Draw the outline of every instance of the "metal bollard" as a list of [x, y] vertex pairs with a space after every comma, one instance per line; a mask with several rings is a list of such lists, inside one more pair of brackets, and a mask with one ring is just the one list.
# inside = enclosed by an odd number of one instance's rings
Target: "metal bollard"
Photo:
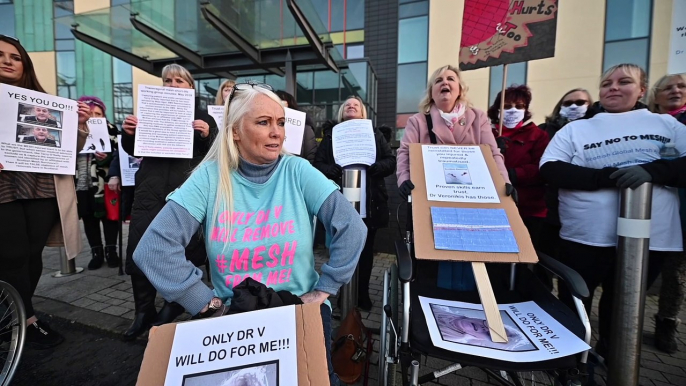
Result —
[[[361, 189], [362, 183], [362, 171], [354, 169], [344, 169], [342, 177], [342, 189], [344, 197], [348, 200], [359, 213], [361, 209], [361, 201], [362, 193]], [[341, 318], [344, 319], [353, 308], [357, 306], [358, 293], [358, 268], [356, 268], [350, 282], [342, 286], [340, 291], [341, 295]]]
[[652, 196], [652, 183], [646, 183], [635, 189], [622, 189], [617, 231], [619, 237], [618, 241], [612, 319], [612, 329], [610, 337], [608, 384], [613, 385], [633, 386], [638, 385], [639, 379], [640, 361], [648, 263]]
[[51, 276], [57, 278], [69, 276], [80, 273], [84, 270], [82, 267], [76, 267], [75, 263], [75, 259], [68, 259], [65, 252], [63, 247], [59, 247], [60, 261], [60, 271], [56, 272]]

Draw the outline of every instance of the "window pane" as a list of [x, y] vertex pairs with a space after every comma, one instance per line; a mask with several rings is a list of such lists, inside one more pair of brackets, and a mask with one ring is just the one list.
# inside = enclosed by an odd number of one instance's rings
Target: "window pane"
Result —
[[74, 39], [68, 39], [66, 40], [57, 40], [55, 41], [55, 45], [56, 51], [74, 51], [75, 49], [75, 43]]
[[364, 0], [347, 0], [346, 27], [347, 30], [355, 30], [364, 28], [364, 23], [365, 7]]
[[347, 51], [347, 54], [346, 58], [349, 59], [354, 59], [363, 58], [364, 56], [364, 47], [363, 43], [358, 45], [349, 45], [346, 47]]
[[132, 83], [132, 66], [116, 58], [113, 58], [113, 83]]
[[325, 71], [318, 71], [314, 73], [315, 103], [321, 103], [338, 101], [339, 97], [339, 74], [327, 70]]
[[296, 100], [299, 105], [306, 104], [313, 104], [313, 72], [304, 72], [302, 73], [297, 73], [296, 77], [297, 83]]
[[641, 66], [644, 70], [648, 71], [648, 46], [649, 38], [624, 41], [605, 43], [603, 71], [615, 65], [623, 63], [632, 63]]
[[607, 0], [606, 21], [606, 35], [605, 40], [610, 41], [643, 37], [647, 37], [650, 32], [650, 21], [652, 0]]
[[[330, 32], [338, 32], [343, 31], [344, 7], [344, 2], [339, 0], [339, 1], [330, 1], [331, 10], [330, 11], [331, 27]], [[323, 24], [327, 26], [327, 23]]]
[[400, 5], [399, 10], [399, 17], [400, 19], [412, 17], [416, 16], [427, 15], [429, 10], [428, 2], [422, 1], [423, 2], [412, 3]]
[[427, 60], [428, 32], [428, 16], [401, 20], [400, 19], [399, 24], [398, 57], [398, 63], [407, 63], [423, 61]]
[[[514, 84], [519, 85], [526, 84], [527, 62], [524, 62], [509, 64], [508, 67], [508, 73], [506, 85], [509, 87]], [[502, 91], [503, 66], [495, 66], [490, 68], [490, 79], [489, 102], [489, 106], [492, 104], [496, 97], [498, 92]]]
[[325, 27], [328, 27], [328, 16], [329, 8], [328, 1], [330, 0], [311, 0], [312, 5], [316, 11], [320, 18], [322, 23]]
[[11, 4], [7, 5], [0, 5], [0, 33], [9, 36], [16, 36], [15, 25], [14, 6]]
[[[76, 80], [76, 76], [75, 51], [61, 51], [56, 53], [57, 77], [57, 83], [58, 87], [65, 87], [65, 90], [69, 90], [73, 86], [75, 90]], [[60, 94], [60, 96], [64, 96], [70, 98], [75, 98], [76, 96], [74, 91], [74, 95], [64, 95]]]
[[426, 87], [427, 73], [427, 62], [417, 63], [402, 65], [398, 66], [397, 89], [397, 113], [416, 113], [418, 110], [418, 105], [421, 98]]
[[[286, 78], [278, 75], [269, 75], [265, 76], [265, 83], [269, 84], [273, 89], [274, 90], [285, 90], [286, 86]], [[297, 75], [296, 73], [296, 77], [297, 79]]]

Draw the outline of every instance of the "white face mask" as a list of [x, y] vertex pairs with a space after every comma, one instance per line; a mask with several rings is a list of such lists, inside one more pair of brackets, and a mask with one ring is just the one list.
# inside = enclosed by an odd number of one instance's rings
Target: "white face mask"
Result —
[[573, 104], [573, 105], [566, 107], [561, 107], [560, 111], [560, 115], [566, 118], [571, 121], [578, 119], [582, 117], [586, 114], [588, 106], [586, 105], [578, 106]]
[[503, 125], [507, 128], [511, 129], [515, 127], [523, 120], [525, 113], [525, 109], [517, 109], [513, 107], [504, 111], [503, 118]]

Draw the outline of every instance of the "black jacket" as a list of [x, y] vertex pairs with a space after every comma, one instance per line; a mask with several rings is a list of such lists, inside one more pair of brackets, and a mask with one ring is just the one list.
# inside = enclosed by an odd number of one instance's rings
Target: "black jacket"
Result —
[[[375, 163], [377, 171], [374, 176], [367, 173], [366, 193], [367, 201], [367, 217], [365, 222], [368, 227], [377, 228], [382, 228], [388, 226], [389, 219], [388, 194], [385, 184], [384, 178], [394, 173], [396, 169], [396, 158], [393, 154], [390, 147], [379, 130], [375, 129], [374, 131], [376, 146], [376, 158]], [[332, 180], [341, 187], [342, 173], [337, 173], [337, 169], [334, 159], [333, 152], [331, 131], [325, 130], [323, 138], [318, 148], [314, 163], [313, 165], [319, 170], [328, 178]]]
[[[167, 195], [177, 188], [187, 179], [191, 172], [200, 162], [207, 153], [217, 133], [217, 126], [215, 121], [207, 112], [196, 107], [194, 119], [204, 120], [210, 127], [210, 133], [206, 138], [202, 138], [199, 131], [194, 131], [193, 154], [193, 159], [183, 159], [148, 157], [144, 158], [136, 175], [135, 191], [130, 224], [127, 252], [126, 271], [130, 274], [143, 274], [136, 266], [132, 257], [138, 243], [150, 224], [165, 205]], [[202, 265], [207, 258], [204, 242], [197, 234], [191, 240], [186, 249], [186, 257], [196, 265]], [[134, 145], [135, 137], [122, 132], [122, 147], [129, 155], [134, 155]]]

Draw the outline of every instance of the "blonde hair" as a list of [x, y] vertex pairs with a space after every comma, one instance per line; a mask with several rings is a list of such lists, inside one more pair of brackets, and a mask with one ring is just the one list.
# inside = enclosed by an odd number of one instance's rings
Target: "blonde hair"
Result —
[[621, 70], [635, 81], [641, 87], [647, 89], [648, 84], [646, 72], [639, 66], [635, 64], [627, 63], [623, 63], [611, 67], [604, 72], [603, 73], [600, 80], [599, 86], [602, 87], [602, 83], [606, 81], [612, 74], [618, 70]]
[[194, 79], [190, 73], [187, 69], [177, 64], [173, 63], [165, 66], [162, 70], [161, 76], [163, 80], [170, 77], [179, 77], [190, 84], [191, 88], [195, 89], [195, 84]]
[[337, 115], [337, 119], [339, 123], [344, 121], [343, 117], [344, 117], [345, 104], [346, 104], [348, 100], [353, 99], [355, 99], [360, 103], [362, 115], [362, 119], [367, 119], [367, 111], [364, 103], [362, 99], [358, 96], [348, 96], [350, 97], [346, 98], [344, 102], [340, 105], [339, 110]]
[[[218, 182], [217, 191], [211, 223], [215, 222], [221, 209], [228, 211], [228, 219], [231, 219], [233, 208], [233, 196], [231, 176], [238, 168], [240, 157], [239, 149], [234, 139], [234, 129], [241, 132], [245, 115], [252, 109], [255, 98], [260, 95], [265, 95], [277, 103], [284, 112], [281, 101], [273, 92], [261, 87], [251, 87], [246, 89], [234, 90], [235, 95], [231, 101], [230, 106], [225, 107], [223, 116], [224, 126], [219, 128], [217, 136], [210, 149], [199, 165], [192, 172], [198, 171], [206, 162], [216, 162], [218, 170]], [[229, 221], [229, 232], [231, 225], [231, 221]]]
[[435, 70], [429, 78], [427, 84], [425, 94], [419, 105], [419, 111], [422, 113], [428, 113], [434, 102], [432, 98], [432, 88], [435, 81], [444, 71], [448, 70], [452, 71], [457, 75], [460, 87], [460, 94], [456, 102], [457, 103], [469, 104], [467, 96], [468, 87], [462, 78], [459, 68], [451, 65], [446, 65]]
[[680, 78], [684, 82], [686, 82], [686, 74], [676, 74], [672, 75], [666, 75], [661, 77], [653, 86], [648, 93], [647, 104], [650, 111], [656, 113], [660, 113], [660, 108], [656, 101], [657, 95], [666, 84], [674, 78]]
[[233, 80], [228, 79], [230, 80], [225, 80], [220, 86], [217, 92], [215, 100], [215, 105], [224, 105], [226, 101], [223, 98], [223, 92], [224, 88], [228, 87], [232, 87], [237, 83]]

